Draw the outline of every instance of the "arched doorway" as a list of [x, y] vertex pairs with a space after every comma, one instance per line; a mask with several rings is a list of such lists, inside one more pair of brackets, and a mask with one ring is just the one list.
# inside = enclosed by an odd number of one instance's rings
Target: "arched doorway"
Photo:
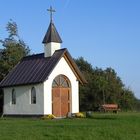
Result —
[[71, 89], [70, 86], [70, 82], [68, 78], [66, 76], [62, 75], [58, 75], [53, 81], [52, 88], [52, 111], [53, 115], [55, 115], [57, 117], [65, 117], [68, 113], [69, 112], [70, 112], [71, 97], [70, 93]]

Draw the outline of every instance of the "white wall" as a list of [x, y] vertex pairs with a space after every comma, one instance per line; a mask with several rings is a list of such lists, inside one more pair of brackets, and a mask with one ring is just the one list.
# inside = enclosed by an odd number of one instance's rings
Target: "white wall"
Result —
[[52, 114], [52, 83], [56, 76], [57, 76], [61, 74], [62, 74], [69, 78], [69, 79], [71, 83], [71, 96], [72, 100], [71, 105], [71, 111], [72, 113], [76, 113], [79, 112], [79, 88], [78, 86], [79, 84], [76, 77], [69, 66], [64, 58], [62, 57], [59, 62], [56, 66], [53, 71], [50, 75], [48, 79], [44, 83], [44, 114]]
[[[72, 98], [71, 105], [71, 111], [72, 113], [76, 113], [79, 112], [79, 82], [78, 82], [76, 77], [69, 66], [64, 58], [62, 57], [59, 62], [54, 69], [47, 80], [42, 84], [32, 85], [28, 86], [24, 86], [14, 87], [15, 91], [16, 91], [16, 104], [14, 105], [13, 106], [11, 102], [12, 96], [12, 90], [13, 88], [4, 88], [4, 114], [11, 115], [15, 114], [20, 115], [35, 115], [52, 114], [52, 83], [56, 76], [60, 75], [61, 74], [66, 76], [70, 80], [71, 86], [71, 100]], [[31, 92], [31, 88], [34, 86], [36, 90], [36, 104], [31, 104], [31, 98], [30, 94]]]
[[[13, 88], [4, 88], [4, 113], [5, 115], [12, 114], [10, 115], [14, 114], [17, 115], [15, 114], [22, 115], [39, 115], [44, 114], [44, 103], [43, 94], [44, 96], [43, 91], [43, 84], [37, 84], [39, 85], [24, 86], [14, 87], [15, 91], [16, 91], [16, 103], [14, 106], [12, 103], [12, 90]], [[36, 104], [31, 104], [31, 88], [34, 87], [35, 87], [36, 91]]]
[[52, 56], [55, 51], [60, 49], [61, 48], [61, 44], [59, 43], [52, 42], [48, 43], [44, 45], [44, 49], [45, 57], [49, 57]]

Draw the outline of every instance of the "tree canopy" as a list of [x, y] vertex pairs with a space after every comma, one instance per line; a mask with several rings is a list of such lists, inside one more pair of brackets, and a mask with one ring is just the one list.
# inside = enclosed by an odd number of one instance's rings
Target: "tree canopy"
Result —
[[8, 33], [8, 37], [4, 39], [1, 39], [0, 42], [1, 46], [3, 46], [2, 50], [1, 48], [0, 51], [0, 81], [4, 78], [7, 73], [20, 61], [22, 57], [26, 56], [30, 53], [30, 49], [29, 48], [26, 44], [20, 37], [18, 33], [18, 28], [16, 22], [15, 22], [11, 20], [7, 23], [6, 28], [6, 29]]
[[124, 110], [132, 110], [136, 109], [136, 103], [138, 107], [138, 101], [134, 95], [133, 91], [130, 89], [125, 87], [125, 86], [121, 79], [117, 74], [114, 69], [110, 68], [106, 68], [105, 70], [102, 69], [97, 67], [93, 68], [91, 64], [86, 61], [83, 57], [79, 57], [81, 58], [75, 59], [75, 61], [84, 75], [88, 83], [87, 84], [83, 86], [81, 84], [80, 89], [80, 109], [81, 111], [90, 110], [97, 110], [99, 106], [106, 103], [106, 104], [113, 103], [118, 104], [121, 109]]

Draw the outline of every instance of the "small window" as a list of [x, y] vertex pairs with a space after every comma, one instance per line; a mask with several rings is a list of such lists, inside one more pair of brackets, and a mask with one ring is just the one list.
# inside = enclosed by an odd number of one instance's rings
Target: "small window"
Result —
[[16, 104], [16, 93], [14, 88], [12, 91], [12, 104]]
[[34, 87], [32, 87], [31, 92], [31, 104], [36, 104], [36, 91]]
[[53, 88], [57, 87], [61, 87], [66, 88], [70, 87], [69, 81], [68, 78], [63, 75], [58, 75], [53, 81], [52, 87], [55, 87]]

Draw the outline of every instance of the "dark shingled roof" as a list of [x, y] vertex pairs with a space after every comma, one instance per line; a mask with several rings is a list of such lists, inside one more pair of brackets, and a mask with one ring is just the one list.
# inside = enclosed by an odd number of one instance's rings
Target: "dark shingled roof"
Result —
[[48, 77], [54, 68], [57, 64], [59, 60], [63, 57], [67, 59], [68, 63], [72, 69], [76, 76], [78, 80], [82, 83], [86, 83], [86, 81], [82, 75], [74, 61], [67, 50], [68, 49], [62, 49], [55, 51], [55, 53], [50, 57], [44, 57], [44, 53], [30, 56], [24, 57], [13, 69], [1, 82], [0, 85], [0, 87], [6, 87], [24, 85], [35, 84], [44, 82]]
[[45, 44], [46, 43], [54, 42], [58, 43], [62, 43], [62, 41], [56, 29], [54, 24], [51, 22], [50, 23], [50, 24], [45, 36], [42, 42], [43, 43]]

